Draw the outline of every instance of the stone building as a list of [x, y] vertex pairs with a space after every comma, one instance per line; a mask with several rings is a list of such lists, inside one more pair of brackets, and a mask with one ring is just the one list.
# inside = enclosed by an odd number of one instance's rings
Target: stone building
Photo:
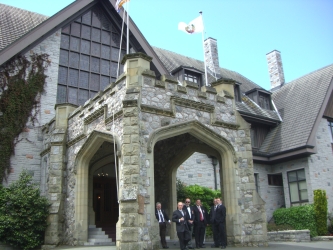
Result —
[[[218, 66], [217, 41], [211, 38], [206, 39], [205, 54], [211, 59], [207, 64], [209, 68], [208, 84], [203, 77], [204, 63], [163, 49], [150, 46], [136, 25], [131, 20], [129, 41], [132, 54], [125, 55], [125, 43], [120, 43], [121, 17], [114, 9], [115, 0], [77, 0], [50, 18], [34, 13], [1, 4], [0, 13], [2, 27], [0, 37], [0, 66], [9, 61], [16, 55], [30, 55], [34, 53], [45, 53], [49, 55], [50, 65], [47, 70], [46, 90], [41, 97], [41, 106], [37, 124], [28, 123], [15, 148], [15, 154], [11, 159], [11, 170], [4, 185], [16, 180], [23, 169], [28, 170], [52, 204], [49, 219], [50, 224], [46, 232], [44, 250], [59, 244], [68, 245], [94, 244], [96, 227], [101, 228], [111, 236], [119, 249], [159, 249], [158, 224], [154, 218], [155, 202], [159, 200], [170, 214], [176, 206], [176, 175], [191, 184], [189, 179], [191, 173], [182, 171], [188, 168], [198, 184], [208, 182], [214, 184], [208, 187], [220, 189], [227, 209], [227, 232], [229, 245], [254, 246], [267, 244], [266, 219], [271, 217], [273, 210], [279, 207], [313, 202], [312, 189], [323, 188], [332, 196], [332, 129], [333, 125], [332, 96], [333, 64], [280, 87], [275, 85], [273, 94], [238, 73]], [[123, 56], [119, 76], [117, 75], [119, 50]], [[171, 238], [175, 237], [175, 228], [171, 227], [169, 234]], [[333, 205], [329, 199], [330, 210]]]

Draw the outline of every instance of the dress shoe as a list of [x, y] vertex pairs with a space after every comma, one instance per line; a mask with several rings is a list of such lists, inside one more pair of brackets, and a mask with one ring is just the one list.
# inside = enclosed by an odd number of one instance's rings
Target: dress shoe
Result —
[[221, 246], [221, 249], [225, 249], [227, 247], [225, 246]]
[[168, 249], [169, 247], [168, 246], [164, 246], [163, 249]]
[[200, 245], [200, 248], [204, 248], [206, 247], [202, 245], [201, 247]]
[[194, 249], [194, 247], [190, 246], [188, 246], [188, 249]]

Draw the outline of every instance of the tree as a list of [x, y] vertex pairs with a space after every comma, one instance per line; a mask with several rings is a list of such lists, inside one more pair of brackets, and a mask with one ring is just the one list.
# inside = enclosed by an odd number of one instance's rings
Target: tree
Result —
[[13, 183], [8, 188], [0, 186], [0, 242], [12, 245], [12, 246], [21, 248], [25, 250], [35, 248], [39, 246], [43, 243], [43, 235], [47, 225], [46, 220], [49, 214], [49, 205], [48, 201], [45, 197], [41, 197], [39, 189], [33, 181], [31, 176], [25, 171], [21, 173], [19, 180]]

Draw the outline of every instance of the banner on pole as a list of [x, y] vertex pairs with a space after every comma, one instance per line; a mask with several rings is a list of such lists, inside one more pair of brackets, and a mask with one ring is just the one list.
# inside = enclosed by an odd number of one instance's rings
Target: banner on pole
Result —
[[131, 1], [129, 0], [117, 0], [115, 7], [116, 10], [119, 14], [121, 7], [122, 9], [123, 4], [126, 4], [124, 3]]
[[203, 21], [202, 22], [202, 17], [200, 14], [200, 16], [196, 18], [187, 24], [183, 22], [180, 22], [178, 25], [178, 29], [188, 34], [192, 34], [199, 33], [203, 32], [204, 28]]

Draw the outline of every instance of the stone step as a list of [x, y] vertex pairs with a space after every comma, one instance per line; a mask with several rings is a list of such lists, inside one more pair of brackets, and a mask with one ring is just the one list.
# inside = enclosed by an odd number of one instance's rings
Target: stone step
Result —
[[90, 238], [89, 237], [88, 242], [98, 243], [101, 242], [99, 243], [106, 242], [112, 242], [112, 239], [106, 238], [108, 239], [101, 239], [97, 238], [99, 239], [95, 238]]
[[91, 242], [85, 242], [84, 245], [87, 246], [115, 246], [115, 243], [113, 242], [101, 242], [97, 243]]
[[108, 235], [102, 234], [104, 235], [93, 234], [89, 234], [88, 238], [104, 239], [108, 239], [110, 237]]

